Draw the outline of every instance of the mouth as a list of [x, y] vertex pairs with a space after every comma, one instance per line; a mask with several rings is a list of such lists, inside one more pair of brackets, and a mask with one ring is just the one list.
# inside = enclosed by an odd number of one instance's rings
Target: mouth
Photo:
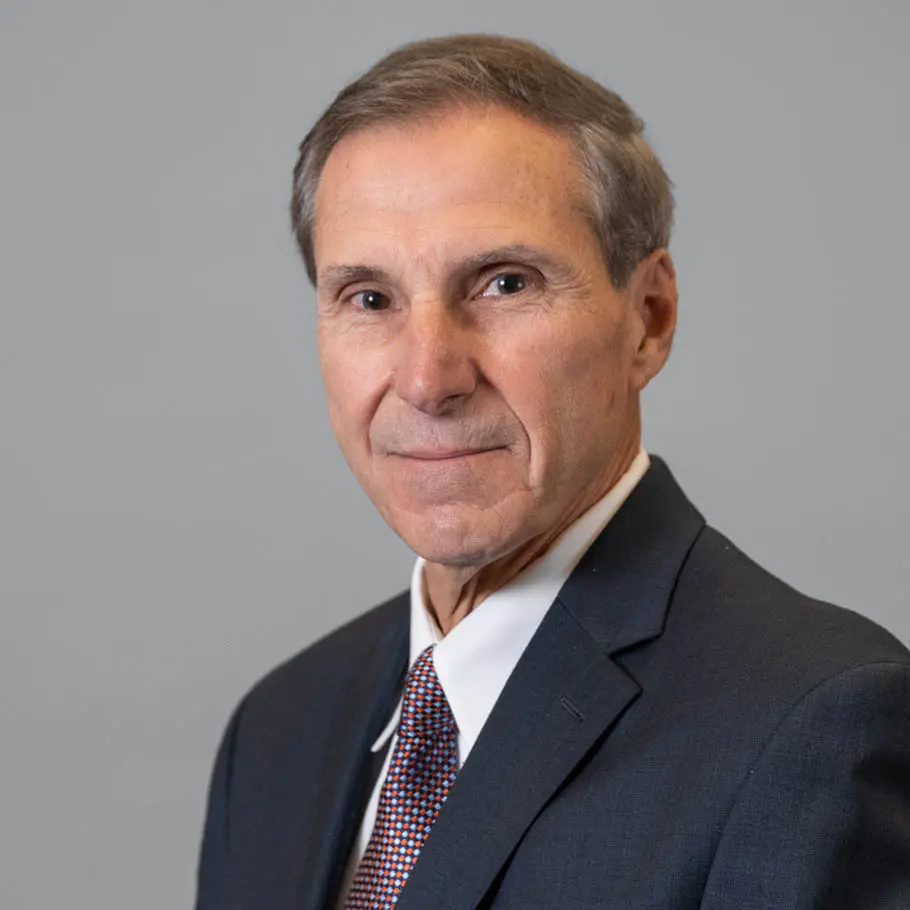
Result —
[[504, 446], [482, 448], [415, 450], [394, 454], [398, 457], [406, 460], [422, 462], [442, 462], [471, 457], [504, 450]]

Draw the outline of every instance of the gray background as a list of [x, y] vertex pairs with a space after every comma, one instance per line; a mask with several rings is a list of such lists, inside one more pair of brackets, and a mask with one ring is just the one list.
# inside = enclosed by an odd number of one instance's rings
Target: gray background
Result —
[[681, 289], [681, 320], [675, 354], [645, 398], [645, 444], [663, 455], [704, 514], [759, 561], [805, 591], [856, 608], [910, 641], [905, 588], [910, 526], [906, 275], [910, 129], [910, 5], [904, 0], [836, 2], [567, 2], [352, 3], [0, 0], [0, 610], [0, 907], [170, 908], [190, 905], [206, 783], [217, 739], [235, 700], [268, 667], [407, 583], [411, 557], [380, 521], [342, 462], [328, 428], [314, 348], [313, 299], [288, 234], [286, 201], [297, 142], [337, 89], [392, 45], [428, 34], [492, 29], [538, 40], [621, 92], [639, 110], [678, 188], [679, 223], [673, 244]]

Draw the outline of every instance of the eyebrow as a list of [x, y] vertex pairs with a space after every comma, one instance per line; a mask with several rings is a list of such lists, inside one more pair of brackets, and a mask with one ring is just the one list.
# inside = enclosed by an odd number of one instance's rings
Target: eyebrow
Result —
[[[564, 279], [571, 275], [573, 270], [565, 260], [539, 247], [524, 243], [517, 243], [497, 247], [475, 253], [453, 263], [448, 269], [451, 280], [457, 280], [495, 265], [517, 264], [535, 268], [549, 273], [557, 280]], [[392, 283], [392, 276], [382, 267], [363, 264], [349, 265], [329, 265], [317, 275], [317, 288], [335, 290], [353, 283], [369, 282]]]

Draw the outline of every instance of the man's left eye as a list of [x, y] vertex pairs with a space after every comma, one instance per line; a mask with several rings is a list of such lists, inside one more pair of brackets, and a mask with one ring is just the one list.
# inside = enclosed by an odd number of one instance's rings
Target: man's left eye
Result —
[[503, 273], [495, 277], [485, 288], [482, 296], [506, 296], [518, 293], [526, 289], [529, 283], [525, 275], [517, 273]]

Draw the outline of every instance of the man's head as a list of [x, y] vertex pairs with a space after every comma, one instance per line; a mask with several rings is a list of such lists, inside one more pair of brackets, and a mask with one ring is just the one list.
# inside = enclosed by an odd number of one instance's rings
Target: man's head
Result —
[[640, 431], [639, 394], [668, 356], [676, 318], [675, 278], [667, 247], [673, 202], [666, 174], [641, 135], [642, 124], [620, 98], [531, 44], [503, 38], [466, 36], [421, 42], [396, 51], [343, 91], [304, 140], [294, 177], [292, 219], [307, 269], [317, 288], [319, 349], [333, 429], [354, 472], [387, 521], [413, 549], [434, 563], [481, 567], [576, 517], [609, 488], [637, 450]]

